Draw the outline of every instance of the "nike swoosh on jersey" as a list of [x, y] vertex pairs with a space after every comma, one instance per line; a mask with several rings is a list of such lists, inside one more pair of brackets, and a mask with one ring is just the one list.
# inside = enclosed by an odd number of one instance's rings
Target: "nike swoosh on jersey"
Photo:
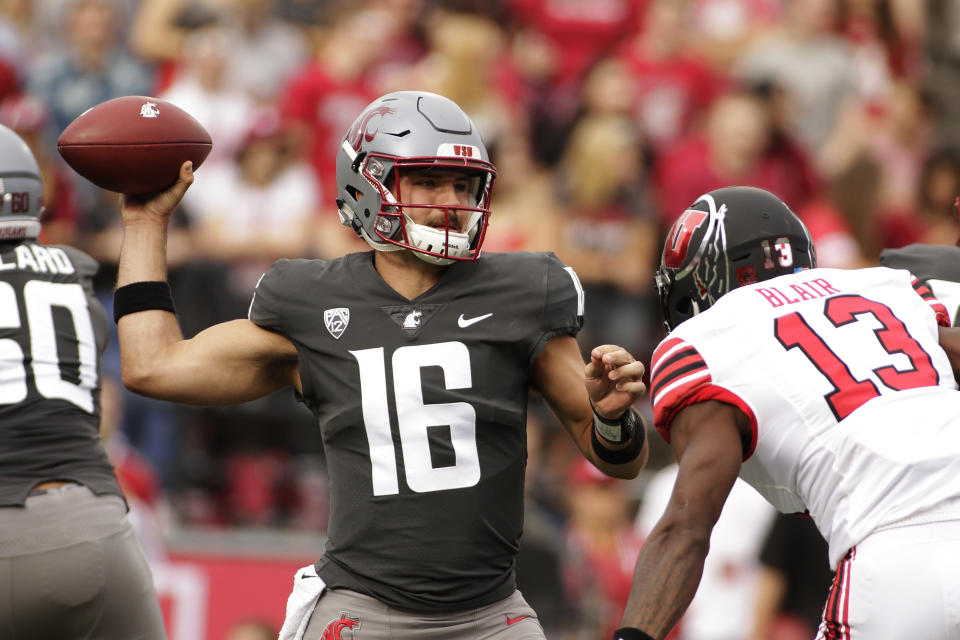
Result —
[[458, 326], [461, 328], [465, 328], [492, 316], [494, 313], [488, 313], [483, 315], [467, 319], [462, 313], [458, 319]]
[[505, 614], [507, 626], [510, 626], [525, 619], [530, 618], [530, 615], [528, 614], [521, 615], [515, 618], [510, 618], [509, 614]]

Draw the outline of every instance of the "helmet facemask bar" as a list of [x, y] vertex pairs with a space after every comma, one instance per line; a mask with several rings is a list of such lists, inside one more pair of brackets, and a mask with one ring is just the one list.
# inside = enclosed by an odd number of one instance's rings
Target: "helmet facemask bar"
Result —
[[[721, 203], [718, 208], [715, 201], [708, 193], [697, 200], [707, 204], [706, 219], [706, 229], [701, 233], [698, 226], [691, 233], [691, 244], [699, 236], [699, 244], [687, 248], [684, 263], [675, 268], [668, 267], [662, 259], [655, 278], [666, 329], [670, 331], [685, 319], [692, 317], [713, 305], [717, 299], [730, 290], [730, 265], [727, 255], [727, 241], [725, 225], [726, 205]], [[680, 308], [681, 304], [689, 307], [685, 309]], [[672, 233], [667, 242], [673, 240]]]
[[[360, 174], [380, 194], [381, 206], [373, 227], [377, 242], [386, 250], [409, 249], [425, 261], [436, 264], [448, 264], [454, 261], [472, 261], [478, 258], [489, 218], [490, 195], [496, 171], [490, 163], [476, 159], [452, 157], [417, 157], [404, 159], [382, 154], [371, 153], [361, 160]], [[461, 171], [469, 175], [468, 204], [433, 204], [406, 201], [399, 187], [401, 173], [405, 170], [440, 169]], [[444, 219], [441, 225], [431, 226], [416, 224], [403, 208], [436, 209], [443, 211]], [[451, 225], [451, 214], [457, 215], [457, 225]], [[396, 191], [396, 195], [390, 190], [391, 185]]]

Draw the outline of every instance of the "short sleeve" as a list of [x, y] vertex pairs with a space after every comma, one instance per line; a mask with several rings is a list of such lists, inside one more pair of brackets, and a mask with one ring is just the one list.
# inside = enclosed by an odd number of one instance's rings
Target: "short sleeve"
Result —
[[745, 413], [751, 422], [751, 437], [743, 459], [749, 458], [755, 449], [757, 437], [757, 420], [751, 407], [741, 398], [731, 391], [714, 383], [709, 367], [697, 349], [684, 339], [670, 335], [658, 346], [652, 357], [650, 390], [653, 400], [654, 422], [656, 428], [665, 441], [670, 442], [670, 425], [677, 413], [686, 406], [710, 400], [714, 400], [733, 405]]
[[531, 357], [535, 358], [550, 339], [558, 335], [577, 335], [583, 324], [584, 292], [578, 277], [572, 267], [568, 267], [552, 253], [546, 253], [546, 261], [545, 288], [543, 310], [541, 315], [540, 332], [541, 336]]
[[254, 323], [263, 328], [281, 333], [285, 333], [283, 308], [290, 306], [290, 300], [297, 300], [294, 296], [295, 278], [291, 278], [293, 267], [293, 260], [281, 259], [274, 263], [270, 269], [262, 275], [255, 288], [248, 312], [248, 318]]

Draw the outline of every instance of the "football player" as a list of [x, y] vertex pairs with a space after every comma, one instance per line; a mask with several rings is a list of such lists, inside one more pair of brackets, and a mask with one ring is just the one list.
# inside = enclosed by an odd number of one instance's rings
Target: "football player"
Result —
[[127, 506], [100, 438], [101, 354], [107, 338], [107, 316], [93, 294], [92, 278], [99, 267], [91, 257], [69, 246], [47, 246], [37, 241], [43, 210], [43, 185], [38, 165], [25, 142], [11, 130], [0, 125], [0, 412], [0, 595], [0, 637], [13, 640], [37, 638], [166, 638], [161, 612], [146, 559], [127, 516]]
[[191, 166], [185, 162], [178, 185], [145, 203], [126, 198], [123, 208], [125, 231], [115, 299], [124, 381], [133, 390], [153, 397], [191, 404], [239, 404], [289, 385], [317, 417], [329, 467], [331, 512], [326, 549], [320, 561], [297, 574], [281, 638], [327, 638], [347, 628], [381, 638], [544, 638], [536, 615], [515, 588], [515, 559], [522, 526], [527, 394], [531, 385], [543, 395], [585, 456], [609, 475], [631, 479], [648, 456], [643, 424], [631, 405], [644, 390], [642, 364], [617, 345], [598, 346], [584, 366], [575, 336], [582, 323], [583, 293], [575, 273], [550, 253], [505, 253], [480, 256], [495, 173], [474, 123], [453, 101], [427, 92], [397, 92], [376, 99], [356, 119], [337, 152], [338, 206], [341, 220], [374, 249], [331, 260], [279, 260], [258, 282], [247, 318], [217, 325], [186, 341], [181, 337], [166, 281], [164, 242], [169, 215], [192, 180]]
[[[892, 268], [908, 269], [922, 281], [931, 288], [934, 294], [945, 306], [950, 316], [952, 326], [960, 326], [960, 271], [960, 238], [955, 246], [924, 244], [918, 243], [895, 249], [885, 249], [881, 252], [880, 264]], [[960, 220], [960, 197], [955, 203], [955, 210]]]
[[669, 333], [652, 355], [651, 383], [656, 428], [671, 445], [680, 464], [670, 503], [640, 552], [630, 599], [617, 640], [662, 639], [677, 621], [697, 589], [712, 530], [735, 479], [740, 476], [783, 512], [809, 513], [828, 543], [830, 562], [837, 573], [825, 607], [818, 638], [920, 638], [937, 640], [960, 637], [960, 620], [953, 609], [960, 584], [960, 402], [955, 375], [960, 358], [944, 306], [910, 272], [880, 267], [856, 270], [818, 269], [807, 228], [782, 201], [764, 190], [730, 186], [704, 194], [676, 220], [666, 239], [656, 280]]

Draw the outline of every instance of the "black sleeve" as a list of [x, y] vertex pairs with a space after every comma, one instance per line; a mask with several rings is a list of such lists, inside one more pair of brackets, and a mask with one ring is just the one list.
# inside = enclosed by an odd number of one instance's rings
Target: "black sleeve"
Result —
[[296, 271], [297, 261], [285, 259], [281, 259], [276, 261], [266, 273], [262, 275], [254, 291], [248, 313], [248, 318], [260, 327], [280, 333], [286, 334], [285, 319], [290, 310], [303, 296], [296, 294], [297, 284]]
[[544, 254], [546, 265], [543, 309], [540, 326], [540, 337], [531, 354], [531, 361], [536, 358], [549, 340], [556, 335], [577, 335], [583, 324], [584, 292], [578, 277], [572, 268], [563, 264], [553, 252]]

